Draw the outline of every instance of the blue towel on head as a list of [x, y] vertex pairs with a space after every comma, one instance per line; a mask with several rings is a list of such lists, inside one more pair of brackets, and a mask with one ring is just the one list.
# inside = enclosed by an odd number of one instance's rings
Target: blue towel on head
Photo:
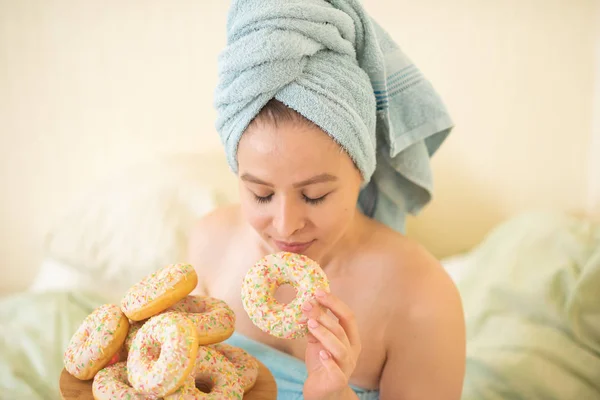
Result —
[[358, 200], [363, 213], [403, 233], [406, 212], [416, 213], [431, 200], [432, 186], [430, 158], [451, 131], [452, 123], [443, 104], [434, 89], [382, 28], [368, 16], [358, 0], [232, 0], [227, 21], [227, 46], [219, 57], [219, 81], [215, 93], [215, 106], [218, 112], [216, 126], [224, 146], [230, 167], [237, 173], [237, 146], [244, 131], [265, 104], [274, 97], [316, 124], [344, 148], [360, 170], [365, 181]]

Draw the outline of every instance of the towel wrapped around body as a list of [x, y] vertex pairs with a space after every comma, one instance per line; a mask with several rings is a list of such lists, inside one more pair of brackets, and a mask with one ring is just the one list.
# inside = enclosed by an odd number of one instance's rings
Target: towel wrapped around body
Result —
[[224, 146], [230, 167], [237, 173], [237, 148], [243, 132], [270, 99], [278, 100], [313, 122], [334, 139], [350, 156], [362, 174], [363, 184], [359, 198], [359, 206], [364, 213], [400, 232], [404, 231], [406, 212], [416, 213], [431, 200], [432, 182], [430, 158], [452, 130], [452, 122], [442, 102], [432, 86], [388, 34], [367, 14], [359, 0], [232, 0], [227, 21], [227, 45], [219, 57], [219, 81], [215, 93], [215, 106], [218, 112], [216, 127]]

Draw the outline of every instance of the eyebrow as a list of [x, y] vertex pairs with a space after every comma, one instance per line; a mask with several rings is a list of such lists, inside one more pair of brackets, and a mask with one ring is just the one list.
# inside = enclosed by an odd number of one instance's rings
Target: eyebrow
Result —
[[[323, 173], [312, 177], [303, 181], [293, 184], [294, 187], [297, 188], [313, 184], [336, 181], [339, 179], [335, 176], [327, 173]], [[262, 185], [270, 187], [273, 187], [273, 184], [264, 181], [248, 173], [244, 173], [240, 178], [245, 181]]]

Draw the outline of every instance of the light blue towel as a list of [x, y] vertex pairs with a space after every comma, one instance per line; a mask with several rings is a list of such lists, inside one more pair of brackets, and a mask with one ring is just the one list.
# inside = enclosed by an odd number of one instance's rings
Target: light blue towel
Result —
[[276, 98], [318, 125], [346, 150], [363, 175], [364, 183], [358, 203], [365, 214], [403, 233], [406, 212], [416, 213], [431, 200], [432, 184], [430, 158], [451, 131], [452, 123], [440, 99], [429, 83], [382, 28], [369, 17], [358, 0], [232, 0], [227, 22], [227, 45], [219, 57], [219, 81], [215, 93], [215, 106], [218, 112], [216, 126], [224, 146], [230, 167], [237, 173], [237, 147], [241, 136], [248, 125], [270, 99]]
[[[308, 376], [305, 364], [300, 360], [288, 354], [261, 343], [235, 332], [230, 338], [224, 342], [243, 349], [257, 358], [270, 370], [276, 380], [279, 400], [299, 400], [303, 399], [302, 392], [304, 383]], [[375, 400], [379, 399], [379, 391], [366, 390], [352, 385], [350, 386], [361, 400]]]

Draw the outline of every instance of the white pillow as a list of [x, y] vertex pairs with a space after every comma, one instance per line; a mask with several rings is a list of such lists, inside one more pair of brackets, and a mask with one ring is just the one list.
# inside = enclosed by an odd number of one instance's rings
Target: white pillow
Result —
[[[235, 200], [236, 182], [223, 157], [192, 154], [169, 156], [137, 165], [119, 173], [95, 186], [65, 210], [64, 216], [60, 218], [47, 235], [46, 246], [46, 258], [76, 271], [82, 277], [72, 280], [87, 289], [122, 293], [146, 275], [167, 264], [186, 261], [187, 242], [190, 230], [197, 219], [220, 204]], [[39, 279], [36, 287], [41, 287]]]
[[76, 272], [73, 267], [64, 264], [59, 261], [50, 258], [46, 258], [42, 262], [39, 270], [33, 282], [29, 287], [29, 291], [38, 292], [61, 290], [74, 290], [83, 286], [89, 286], [89, 278], [85, 279], [85, 281], [81, 282], [82, 275]]
[[460, 253], [440, 260], [441, 264], [453, 281], [457, 284], [460, 282], [465, 273], [465, 271], [469, 264], [470, 260], [470, 253]]

